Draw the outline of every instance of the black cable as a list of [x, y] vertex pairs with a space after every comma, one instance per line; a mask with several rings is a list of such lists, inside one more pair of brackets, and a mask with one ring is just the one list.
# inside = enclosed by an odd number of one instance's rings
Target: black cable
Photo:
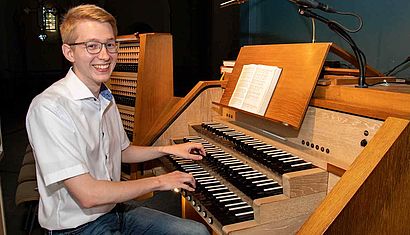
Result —
[[359, 82], [358, 87], [363, 88], [367, 87], [367, 85], [365, 81], [366, 71], [366, 65], [367, 61], [365, 55], [358, 47], [354, 41], [350, 36], [340, 24], [334, 21], [330, 21], [330, 20], [311, 11], [307, 8], [303, 7], [299, 7], [299, 12], [302, 16], [314, 18], [326, 24], [331, 30], [335, 32], [350, 45], [352, 49], [359, 67]]
[[391, 74], [391, 73], [399, 67], [410, 61], [410, 56], [408, 57], [404, 60], [404, 61], [397, 65], [389, 71], [384, 74], [387, 76]]
[[[334, 21], [329, 21], [328, 25], [331, 30], [335, 32], [351, 46], [354, 53], [358, 61], [357, 60], [358, 65], [363, 69], [360, 69], [360, 78], [364, 78], [366, 73], [366, 67], [367, 61], [364, 53], [358, 47], [354, 41], [350, 36], [350, 35], [343, 30], [343, 28], [340, 28], [338, 24], [337, 23], [336, 25]], [[364, 80], [362, 85], [365, 86], [367, 85]]]
[[350, 33], [355, 33], [361, 30], [363, 25], [363, 21], [361, 17], [357, 14], [352, 12], [341, 12], [337, 11], [334, 13], [342, 15], [349, 15], [355, 17], [359, 22], [359, 24], [357, 28], [355, 29], [350, 29], [348, 28], [336, 21], [332, 21], [334, 22], [341, 27], [341, 28]]

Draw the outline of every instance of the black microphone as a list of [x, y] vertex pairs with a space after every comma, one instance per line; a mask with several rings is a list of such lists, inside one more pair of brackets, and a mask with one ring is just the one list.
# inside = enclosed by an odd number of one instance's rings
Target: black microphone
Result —
[[290, 0], [290, 1], [295, 3], [303, 7], [317, 9], [327, 12], [332, 13], [336, 13], [337, 11], [326, 4], [313, 0]]

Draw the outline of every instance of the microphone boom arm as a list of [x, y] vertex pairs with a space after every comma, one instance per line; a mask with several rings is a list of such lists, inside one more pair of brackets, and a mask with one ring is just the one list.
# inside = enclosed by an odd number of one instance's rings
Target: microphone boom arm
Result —
[[346, 41], [348, 42], [352, 49], [356, 58], [357, 63], [359, 67], [359, 77], [358, 86], [356, 87], [363, 88], [367, 88], [368, 86], [365, 81], [366, 71], [366, 58], [363, 52], [359, 49], [354, 41], [346, 31], [338, 24], [334, 22], [329, 20], [326, 18], [315, 13], [304, 7], [300, 7], [298, 11], [300, 15], [316, 19], [322, 22], [328, 26], [331, 30], [335, 32], [342, 38]]

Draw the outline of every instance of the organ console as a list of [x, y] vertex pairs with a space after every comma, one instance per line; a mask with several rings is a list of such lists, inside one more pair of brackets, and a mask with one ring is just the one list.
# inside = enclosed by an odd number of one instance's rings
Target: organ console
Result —
[[[359, 88], [338, 85], [316, 86], [325, 59], [329, 50], [335, 50], [330, 43], [251, 46], [242, 48], [227, 84], [214, 81], [200, 83], [185, 97], [159, 119], [140, 141], [147, 145], [159, 145], [171, 143], [199, 142], [207, 151], [202, 161], [187, 160], [173, 156], [162, 159], [166, 169], [176, 169], [193, 174], [198, 186], [194, 192], [181, 191], [183, 216], [201, 221], [215, 234], [402, 234], [409, 233], [410, 177], [410, 102], [410, 89], [405, 86]], [[227, 106], [243, 64], [258, 63], [282, 67], [283, 71], [265, 116], [260, 116]], [[377, 77], [378, 71], [370, 69], [370, 73]]]

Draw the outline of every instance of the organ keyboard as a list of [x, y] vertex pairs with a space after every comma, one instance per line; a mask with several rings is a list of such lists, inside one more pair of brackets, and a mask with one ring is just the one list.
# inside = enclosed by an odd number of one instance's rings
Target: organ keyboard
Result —
[[[175, 139], [174, 143], [191, 142], [201, 143], [207, 152], [202, 161], [185, 160], [174, 156], [169, 157], [172, 164], [176, 169], [193, 174], [197, 182], [197, 187], [194, 193], [186, 191], [181, 192], [185, 199], [193, 208], [209, 225], [217, 234], [231, 233], [237, 229], [238, 224], [248, 224], [249, 227], [253, 227], [252, 223], [265, 223], [272, 218], [297, 217], [309, 210], [323, 198], [327, 189], [327, 173], [310, 162], [290, 152], [280, 148], [271, 141], [262, 140], [251, 133], [239, 131], [235, 125], [218, 120], [222, 122], [208, 122], [190, 125], [191, 131], [190, 135], [180, 139]], [[299, 207], [299, 212], [292, 212], [285, 216], [273, 213], [269, 215], [264, 214], [274, 205], [278, 208], [288, 207], [290, 203], [292, 207]], [[309, 185], [309, 179], [314, 180], [316, 185]], [[294, 228], [287, 228], [287, 231], [295, 231]], [[301, 199], [296, 203], [293, 198]]]
[[228, 127], [228, 126], [217, 123], [205, 123], [201, 125], [206, 130], [218, 137], [222, 139], [227, 140], [234, 145], [234, 148], [249, 157], [264, 165], [274, 171], [280, 174], [306, 169], [312, 168], [312, 162], [305, 162], [304, 160], [285, 151], [274, 147], [260, 140]]

